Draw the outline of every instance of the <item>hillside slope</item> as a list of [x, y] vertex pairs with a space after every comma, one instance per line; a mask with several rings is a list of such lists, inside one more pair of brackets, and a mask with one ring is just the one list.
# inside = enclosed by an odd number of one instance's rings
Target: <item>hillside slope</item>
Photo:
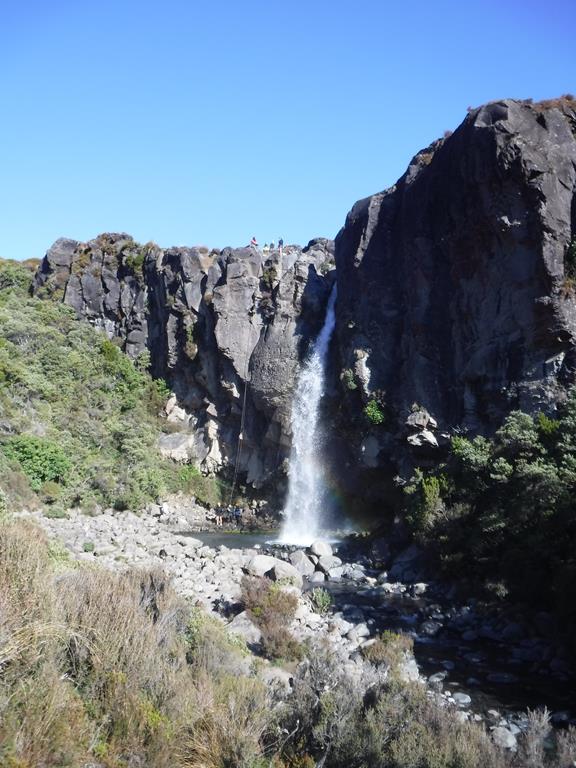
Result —
[[3, 260], [0, 264], [0, 487], [3, 505], [11, 508], [46, 503], [54, 515], [70, 505], [81, 505], [87, 512], [101, 505], [135, 509], [171, 490], [186, 489], [210, 496], [214, 488], [196, 472], [161, 457], [156, 443], [168, 423], [160, 417], [168, 392], [163, 381], [155, 381], [102, 333], [77, 319], [74, 311], [63, 304], [28, 297], [32, 276], [27, 265]]

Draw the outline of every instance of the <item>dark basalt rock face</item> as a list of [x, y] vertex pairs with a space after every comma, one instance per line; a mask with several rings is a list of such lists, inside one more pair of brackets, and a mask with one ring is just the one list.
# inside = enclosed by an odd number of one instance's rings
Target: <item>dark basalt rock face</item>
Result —
[[295, 377], [301, 360], [322, 323], [328, 295], [334, 279], [332, 240], [314, 239], [304, 250], [296, 246], [266, 253], [252, 249], [160, 248], [154, 244], [141, 246], [126, 234], [105, 234], [87, 243], [60, 238], [48, 251], [35, 277], [34, 292], [39, 296], [61, 300], [75, 309], [78, 315], [101, 329], [134, 359], [148, 354], [152, 373], [167, 380], [175, 393], [167, 404], [167, 417], [175, 431], [160, 438], [160, 450], [178, 460], [199, 462], [207, 472], [235, 463], [244, 403], [243, 437], [238, 469], [256, 486], [265, 481], [282, 463], [290, 449], [290, 409]]
[[349, 411], [358, 411], [371, 399], [379, 400], [386, 414], [386, 424], [371, 428], [353, 447], [354, 458], [372, 468], [393, 462], [390, 471], [408, 469], [417, 457], [434, 460], [434, 454], [456, 427], [474, 433], [493, 431], [511, 409], [552, 411], [575, 376], [576, 306], [574, 284], [576, 261], [576, 101], [566, 98], [538, 104], [508, 100], [492, 103], [472, 111], [454, 133], [417, 154], [403, 177], [391, 188], [355, 204], [335, 242], [338, 281], [337, 340], [341, 381]]
[[[415, 464], [437, 461], [454, 431], [490, 434], [512, 409], [552, 412], [576, 377], [576, 100], [565, 98], [538, 104], [507, 99], [472, 110], [457, 131], [417, 154], [396, 186], [356, 203], [336, 239], [335, 256], [338, 279], [337, 321], [326, 412], [332, 413], [334, 474], [353, 496], [381, 500], [394, 486], [381, 483], [409, 473]], [[260, 484], [287, 458], [290, 441], [290, 407], [298, 366], [323, 320], [327, 298], [334, 279], [332, 241], [313, 240], [307, 248], [286, 247], [281, 264], [278, 251], [264, 255], [251, 249], [160, 248], [153, 244], [141, 247], [125, 234], [104, 235], [88, 243], [59, 239], [49, 251], [36, 277], [35, 292], [60, 298], [118, 342], [132, 358], [149, 351], [152, 372], [167, 379], [175, 394], [166, 407], [175, 432], [162, 438], [161, 450], [177, 459], [197, 461], [210, 471], [235, 462], [247, 380], [245, 419], [239, 467], [251, 483]]]

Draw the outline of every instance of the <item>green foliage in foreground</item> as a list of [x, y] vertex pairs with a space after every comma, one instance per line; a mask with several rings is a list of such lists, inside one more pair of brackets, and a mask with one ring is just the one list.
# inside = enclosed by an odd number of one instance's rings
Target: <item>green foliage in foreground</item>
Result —
[[576, 621], [576, 392], [573, 391], [554, 419], [542, 414], [533, 417], [521, 412], [512, 412], [492, 439], [453, 437], [449, 461], [428, 475], [418, 472], [407, 487], [407, 517], [416, 536], [435, 547], [441, 564], [448, 573], [469, 580], [471, 584], [482, 584], [496, 596], [509, 595], [512, 599], [553, 610], [566, 629], [573, 633]]
[[223, 493], [221, 486], [192, 470], [187, 471], [160, 456], [156, 448], [157, 440], [165, 423], [158, 416], [167, 395], [165, 382], [152, 380], [141, 361], [135, 364], [108, 338], [85, 322], [78, 321], [73, 310], [62, 304], [28, 297], [31, 272], [20, 263], [2, 261], [0, 267], [0, 486], [11, 506], [33, 505], [39, 501], [53, 504], [57, 498], [60, 509], [78, 503], [88, 511], [97, 504], [110, 505], [118, 509], [137, 509], [171, 491], [184, 490], [211, 504], [218, 503]]

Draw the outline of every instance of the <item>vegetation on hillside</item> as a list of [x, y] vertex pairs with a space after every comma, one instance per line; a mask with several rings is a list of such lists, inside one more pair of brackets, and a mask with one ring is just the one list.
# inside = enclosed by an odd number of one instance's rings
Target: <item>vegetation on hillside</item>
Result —
[[576, 620], [576, 394], [574, 390], [553, 419], [541, 413], [533, 417], [521, 412], [512, 412], [492, 439], [479, 436], [473, 439], [457, 436], [452, 439], [450, 455], [447, 461], [430, 473], [417, 472], [407, 488], [407, 517], [416, 536], [434, 548], [446, 573], [473, 585], [482, 584], [493, 597], [504, 597], [553, 611], [562, 627], [574, 637]]
[[546, 714], [533, 716], [533, 729], [521, 740], [517, 757], [496, 748], [482, 727], [458, 719], [431, 700], [421, 684], [402, 684], [396, 675], [386, 678], [384, 665], [401, 660], [405, 642], [388, 634], [380, 643], [386, 654], [376, 652], [362, 679], [348, 675], [341, 659], [320, 646], [308, 650], [308, 659], [296, 669], [291, 692], [267, 687], [258, 673], [263, 662], [249, 655], [242, 643], [229, 637], [223, 625], [178, 598], [160, 570], [119, 573], [66, 561], [33, 523], [5, 518], [0, 521], [0, 765], [10, 768], [57, 768], [96, 765], [106, 768], [145, 766], [149, 768], [313, 768], [316, 764], [331, 768], [501, 768], [508, 766], [568, 768], [576, 756], [576, 732], [572, 730], [558, 736], [556, 748], [543, 759], [543, 739], [550, 732]]
[[193, 466], [182, 467], [161, 458], [156, 448], [157, 440], [166, 423], [159, 415], [168, 391], [163, 381], [154, 381], [147, 372], [145, 358], [134, 363], [103, 333], [77, 319], [72, 309], [63, 304], [29, 297], [30, 272], [26, 265], [0, 260], [0, 491], [5, 503], [15, 507], [47, 503], [53, 515], [72, 505], [81, 505], [86, 512], [99, 505], [137, 509], [171, 491], [184, 490], [211, 504], [220, 502], [222, 489], [216, 482], [203, 477]]

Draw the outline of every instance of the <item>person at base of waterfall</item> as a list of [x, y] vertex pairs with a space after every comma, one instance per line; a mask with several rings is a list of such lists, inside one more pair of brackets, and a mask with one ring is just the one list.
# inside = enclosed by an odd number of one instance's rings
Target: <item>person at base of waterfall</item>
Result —
[[242, 521], [242, 509], [237, 504], [234, 508], [233, 512], [236, 525], [238, 528], [241, 527]]

